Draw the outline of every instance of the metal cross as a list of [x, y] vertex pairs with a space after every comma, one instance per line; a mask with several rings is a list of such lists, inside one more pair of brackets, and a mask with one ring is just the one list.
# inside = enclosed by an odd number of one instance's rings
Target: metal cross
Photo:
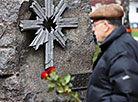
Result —
[[36, 20], [21, 20], [20, 23], [21, 31], [28, 30], [37, 30], [36, 35], [36, 36], [29, 46], [31, 46], [35, 48], [36, 51], [38, 49], [40, 45], [45, 44], [45, 69], [49, 69], [48, 68], [53, 66], [53, 53], [54, 43], [53, 45], [54, 40], [55, 40], [60, 43], [60, 44], [63, 48], [65, 47], [65, 43], [67, 39], [65, 35], [62, 32], [62, 28], [71, 27], [77, 27], [78, 25], [78, 18], [62, 18], [61, 16], [64, 11], [65, 10], [67, 6], [67, 2], [65, 0], [61, 0], [58, 5], [54, 8], [53, 1], [54, 0], [45, 0], [45, 6], [44, 10], [36, 1], [33, 1], [31, 6], [29, 7], [33, 9], [33, 10], [36, 15]]

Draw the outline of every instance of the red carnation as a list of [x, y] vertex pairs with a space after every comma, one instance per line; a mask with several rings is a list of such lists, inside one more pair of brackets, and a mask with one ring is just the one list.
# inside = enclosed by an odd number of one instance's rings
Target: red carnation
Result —
[[41, 74], [41, 79], [43, 79], [47, 77], [48, 75], [47, 71], [43, 72]]
[[56, 69], [55, 68], [54, 66], [50, 67], [46, 70], [46, 71], [41, 73], [41, 79], [47, 78], [47, 76], [48, 76], [53, 72], [51, 71]]
[[48, 74], [50, 75], [54, 69], [55, 72], [55, 67], [54, 66], [49, 68], [48, 69]]

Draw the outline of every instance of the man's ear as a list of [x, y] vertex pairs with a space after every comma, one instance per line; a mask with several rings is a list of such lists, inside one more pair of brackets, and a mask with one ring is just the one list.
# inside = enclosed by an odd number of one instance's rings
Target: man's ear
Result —
[[106, 21], [104, 21], [104, 23], [105, 27], [104, 32], [107, 32], [109, 30], [110, 26], [108, 22]]

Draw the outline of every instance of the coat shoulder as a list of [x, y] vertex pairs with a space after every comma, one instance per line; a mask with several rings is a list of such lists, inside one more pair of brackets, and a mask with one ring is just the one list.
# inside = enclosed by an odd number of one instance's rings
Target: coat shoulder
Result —
[[138, 49], [138, 44], [130, 35], [126, 34], [125, 34], [123, 35], [117, 39], [113, 41], [113, 43], [111, 44], [103, 55], [103, 59], [109, 64], [113, 63], [113, 62], [119, 58], [121, 56], [125, 56], [123, 55], [130, 57], [128, 56], [133, 57], [137, 56], [138, 58], [138, 54], [136, 53]]

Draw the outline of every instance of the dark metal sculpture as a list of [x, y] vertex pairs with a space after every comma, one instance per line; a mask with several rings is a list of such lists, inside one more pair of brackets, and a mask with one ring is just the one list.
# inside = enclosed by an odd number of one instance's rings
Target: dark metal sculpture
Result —
[[58, 5], [54, 8], [53, 1], [54, 0], [45, 0], [45, 6], [44, 10], [36, 1], [33, 1], [31, 6], [29, 7], [33, 9], [33, 10], [36, 15], [36, 20], [21, 20], [20, 24], [19, 26], [21, 27], [21, 31], [28, 30], [37, 30], [35, 39], [34, 39], [30, 45], [31, 46], [35, 48], [36, 51], [38, 49], [40, 45], [45, 44], [45, 69], [49, 69], [48, 68], [53, 66], [53, 50], [54, 46], [53, 44], [54, 40], [55, 40], [60, 43], [60, 44], [63, 48], [65, 47], [65, 43], [67, 39], [65, 35], [62, 32], [62, 28], [69, 27], [77, 27], [78, 25], [78, 19], [76, 18], [62, 18], [61, 16], [63, 12], [64, 12], [67, 7], [67, 2], [65, 0], [61, 0]]

